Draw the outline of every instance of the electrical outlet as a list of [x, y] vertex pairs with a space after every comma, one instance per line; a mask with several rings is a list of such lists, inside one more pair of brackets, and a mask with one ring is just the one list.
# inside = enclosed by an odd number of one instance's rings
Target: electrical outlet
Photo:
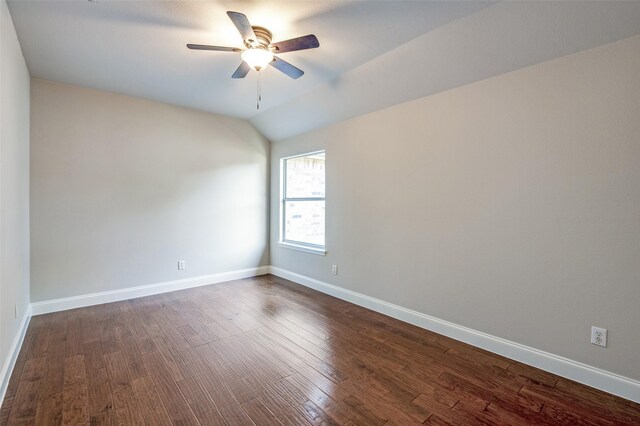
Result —
[[332, 274], [334, 275], [338, 275], [338, 266], [336, 265], [332, 265]]
[[591, 342], [592, 344], [604, 347], [608, 346], [607, 345], [607, 329], [600, 328], [598, 327], [592, 326], [591, 333]]
[[186, 264], [185, 260], [179, 260], [178, 263], [178, 270], [185, 270], [186, 268]]

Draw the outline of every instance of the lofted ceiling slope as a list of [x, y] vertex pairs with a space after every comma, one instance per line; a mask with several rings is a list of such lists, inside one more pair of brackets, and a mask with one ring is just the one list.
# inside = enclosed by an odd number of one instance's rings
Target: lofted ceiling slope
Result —
[[[376, 0], [334, 1], [154, 1], [83, 0], [57, 1], [9, 0], [9, 6], [31, 76], [115, 92], [247, 119], [271, 140], [279, 140], [338, 121], [547, 60], [635, 35], [640, 33], [640, 1], [491, 2], [487, 1], [383, 1]], [[242, 46], [241, 38], [226, 14], [227, 9], [245, 13], [253, 24], [265, 26], [272, 30], [275, 41], [313, 33], [319, 38], [321, 46], [317, 49], [281, 54], [283, 58], [307, 72], [300, 80], [292, 80], [272, 68], [262, 72], [263, 100], [260, 111], [256, 110], [256, 72], [239, 81], [229, 78], [240, 62], [239, 54], [187, 50], [185, 43]]]
[[497, 4], [433, 30], [342, 74], [334, 80], [251, 118], [252, 124], [272, 141], [280, 140], [353, 117], [549, 60], [640, 34], [640, 1], [536, 1], [514, 2], [508, 1]]

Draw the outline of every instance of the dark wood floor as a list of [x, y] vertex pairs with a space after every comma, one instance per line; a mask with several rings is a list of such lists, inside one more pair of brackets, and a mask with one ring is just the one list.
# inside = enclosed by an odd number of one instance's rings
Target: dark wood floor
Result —
[[33, 317], [1, 410], [0, 425], [111, 424], [292, 425], [323, 424], [365, 425], [418, 424], [631, 424], [640, 425], [640, 405], [598, 391], [290, 283], [274, 276], [260, 277], [104, 305]]

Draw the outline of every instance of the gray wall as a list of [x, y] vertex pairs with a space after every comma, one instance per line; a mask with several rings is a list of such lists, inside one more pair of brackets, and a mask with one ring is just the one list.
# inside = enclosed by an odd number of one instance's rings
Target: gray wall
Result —
[[[32, 83], [31, 114], [31, 264], [31, 298], [34, 302], [268, 265], [268, 142], [245, 121], [105, 92], [34, 79]], [[177, 260], [186, 260], [187, 270], [177, 271]]]
[[[491, 334], [639, 380], [640, 261], [640, 37], [635, 37], [372, 113], [271, 145], [271, 261], [272, 265]], [[325, 148], [327, 157], [327, 253], [325, 257], [278, 247], [279, 158]], [[609, 329], [609, 347], [605, 349], [589, 344], [591, 324]], [[331, 275], [331, 264], [339, 265], [339, 276]]]
[[[29, 101], [30, 79], [6, 3], [2, 1], [0, 5], [0, 188], [0, 371], [5, 366], [11, 346], [18, 334], [21, 322], [27, 312], [29, 303]], [[1, 389], [3, 377], [0, 377]]]

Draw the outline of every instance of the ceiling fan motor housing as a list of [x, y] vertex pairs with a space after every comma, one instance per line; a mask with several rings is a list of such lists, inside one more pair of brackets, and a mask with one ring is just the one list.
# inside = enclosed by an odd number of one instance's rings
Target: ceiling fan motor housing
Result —
[[247, 48], [261, 48], [268, 49], [272, 39], [272, 33], [267, 29], [263, 27], [257, 26], [252, 26], [252, 28], [257, 39], [258, 40], [245, 40], [244, 43]]

